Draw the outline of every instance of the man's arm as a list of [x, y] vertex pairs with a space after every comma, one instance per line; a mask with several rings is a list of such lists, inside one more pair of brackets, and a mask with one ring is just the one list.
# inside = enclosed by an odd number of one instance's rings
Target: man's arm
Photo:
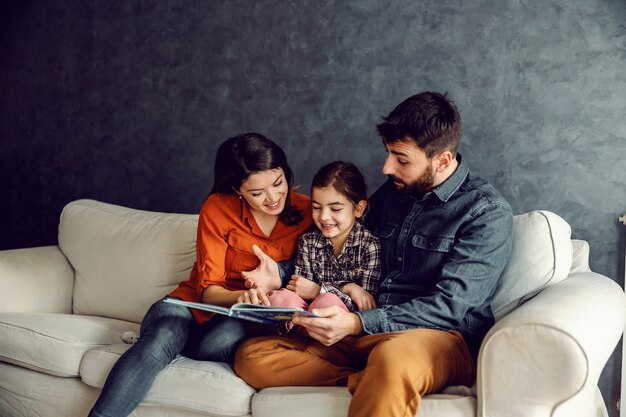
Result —
[[360, 316], [364, 331], [369, 334], [398, 331], [419, 327], [430, 327], [452, 329], [459, 327], [468, 311], [484, 305], [493, 294], [500, 276], [510, 256], [512, 244], [513, 222], [510, 206], [500, 202], [491, 202], [481, 209], [475, 217], [459, 230], [455, 244], [446, 262], [442, 267], [440, 277], [430, 293], [397, 305], [389, 305], [356, 313]]

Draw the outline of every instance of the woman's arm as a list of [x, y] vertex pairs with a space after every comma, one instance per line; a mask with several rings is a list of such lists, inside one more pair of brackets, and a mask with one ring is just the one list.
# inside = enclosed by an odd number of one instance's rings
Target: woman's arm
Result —
[[217, 285], [212, 285], [205, 288], [202, 294], [202, 303], [217, 305], [229, 307], [236, 303], [245, 303], [267, 305], [271, 305], [264, 291], [257, 288], [252, 288], [248, 290], [229, 290]]

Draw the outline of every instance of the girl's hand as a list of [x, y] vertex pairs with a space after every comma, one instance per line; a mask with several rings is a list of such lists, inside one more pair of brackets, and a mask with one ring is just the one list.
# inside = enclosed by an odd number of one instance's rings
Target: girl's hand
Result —
[[320, 294], [321, 286], [307, 279], [297, 275], [293, 275], [286, 288], [292, 291], [305, 300], [310, 300], [315, 298]]
[[250, 288], [242, 293], [237, 299], [237, 303], [245, 303], [257, 305], [264, 305], [269, 306], [270, 302], [264, 290], [257, 288]]
[[358, 307], [359, 311], [367, 310], [376, 307], [376, 302], [373, 296], [367, 291], [360, 286], [353, 283], [349, 283], [344, 285], [341, 289], [341, 291], [348, 295]]

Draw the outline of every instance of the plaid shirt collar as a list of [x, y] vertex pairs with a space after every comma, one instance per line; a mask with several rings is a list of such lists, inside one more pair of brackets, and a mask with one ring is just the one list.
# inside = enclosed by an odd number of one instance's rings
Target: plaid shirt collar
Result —
[[[355, 222], [344, 244], [344, 248], [349, 247], [359, 246], [364, 238], [364, 227], [359, 221], [355, 221]], [[331, 240], [325, 237], [319, 229], [317, 229], [316, 238], [314, 242], [315, 247], [322, 248], [326, 246], [330, 246], [333, 247]]]

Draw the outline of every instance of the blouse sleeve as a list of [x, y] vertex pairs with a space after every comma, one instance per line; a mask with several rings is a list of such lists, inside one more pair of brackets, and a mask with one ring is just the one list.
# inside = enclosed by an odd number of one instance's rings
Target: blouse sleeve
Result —
[[215, 285], [226, 286], [225, 260], [226, 251], [228, 246], [227, 239], [227, 222], [224, 215], [217, 210], [213, 210], [214, 203], [208, 201], [203, 206], [200, 213], [198, 226], [196, 248], [196, 259], [199, 276], [196, 291], [200, 293], [210, 285]]

